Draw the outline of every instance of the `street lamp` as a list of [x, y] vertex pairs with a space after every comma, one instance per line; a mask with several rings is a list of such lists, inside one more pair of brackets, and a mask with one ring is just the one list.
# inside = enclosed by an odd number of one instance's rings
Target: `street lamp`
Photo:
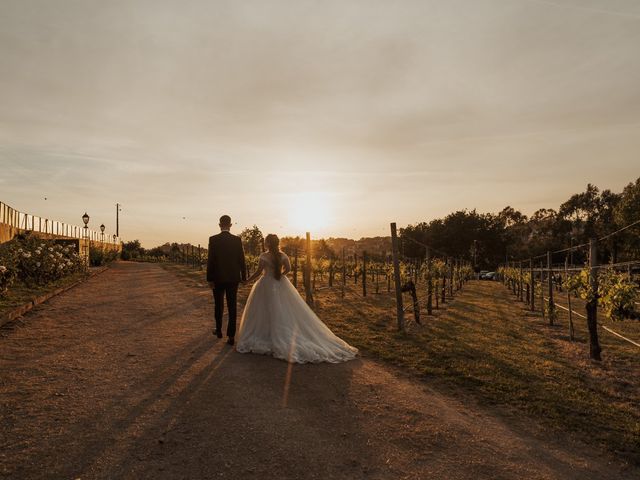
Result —
[[119, 212], [123, 210], [120, 208], [122, 205], [118, 203], [116, 205], [116, 237], [119, 236]]
[[104, 237], [105, 225], [103, 224], [100, 225], [101, 235], [101, 240], [104, 244]]
[[83, 248], [86, 265], [88, 266], [89, 262], [88, 239], [88, 227], [89, 219], [90, 219], [89, 215], [85, 212], [82, 218], [84, 224], [83, 231]]

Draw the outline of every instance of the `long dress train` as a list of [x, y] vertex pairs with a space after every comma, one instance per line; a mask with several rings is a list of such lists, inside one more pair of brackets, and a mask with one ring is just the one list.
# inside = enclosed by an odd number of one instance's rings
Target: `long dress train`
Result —
[[[275, 278], [273, 260], [270, 253], [263, 253], [260, 258], [260, 266], [264, 269], [261, 278], [254, 284], [245, 306], [239, 329], [236, 351], [243, 353], [267, 354], [292, 363], [326, 362], [337, 363], [354, 359], [359, 351], [339, 338], [323, 323], [306, 303], [286, 276], [282, 275], [279, 280]], [[290, 270], [289, 259], [284, 253], [280, 253], [283, 266]]]

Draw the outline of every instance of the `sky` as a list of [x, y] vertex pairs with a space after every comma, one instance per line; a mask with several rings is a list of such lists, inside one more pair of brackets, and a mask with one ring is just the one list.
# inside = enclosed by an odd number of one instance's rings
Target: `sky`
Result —
[[171, 241], [205, 244], [223, 213], [232, 216], [236, 233], [256, 223], [265, 234], [359, 237], [389, 234], [390, 221], [403, 225], [434, 219], [463, 208], [495, 213], [508, 205], [529, 214], [542, 207], [555, 207], [590, 183], [617, 191], [640, 176], [640, 0], [351, 0], [293, 1], [137, 0], [0, 0], [0, 201], [26, 212], [78, 225], [85, 210], [91, 216], [90, 227], [105, 223], [108, 233], [114, 231], [116, 203], [122, 204], [120, 231], [123, 240], [139, 239], [148, 247]]

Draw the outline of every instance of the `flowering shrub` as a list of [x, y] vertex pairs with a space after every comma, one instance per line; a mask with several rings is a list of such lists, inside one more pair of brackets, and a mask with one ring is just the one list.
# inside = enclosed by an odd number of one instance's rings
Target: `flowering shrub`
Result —
[[0, 276], [0, 293], [4, 294], [13, 280], [17, 279], [28, 286], [43, 285], [64, 277], [70, 274], [82, 271], [86, 268], [82, 259], [72, 246], [60, 245], [48, 240], [43, 240], [33, 235], [22, 235], [0, 246], [0, 263], [4, 268]]
[[6, 293], [9, 287], [12, 283], [15, 276], [15, 271], [12, 269], [10, 269], [3, 265], [0, 265], [0, 296]]

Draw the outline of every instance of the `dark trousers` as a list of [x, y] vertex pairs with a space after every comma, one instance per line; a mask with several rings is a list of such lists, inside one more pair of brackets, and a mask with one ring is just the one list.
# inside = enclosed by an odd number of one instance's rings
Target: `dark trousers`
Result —
[[238, 283], [216, 283], [213, 290], [214, 300], [214, 311], [216, 330], [221, 331], [222, 329], [222, 320], [224, 308], [224, 300], [226, 295], [228, 314], [227, 337], [235, 337], [236, 330], [237, 308], [237, 299]]

